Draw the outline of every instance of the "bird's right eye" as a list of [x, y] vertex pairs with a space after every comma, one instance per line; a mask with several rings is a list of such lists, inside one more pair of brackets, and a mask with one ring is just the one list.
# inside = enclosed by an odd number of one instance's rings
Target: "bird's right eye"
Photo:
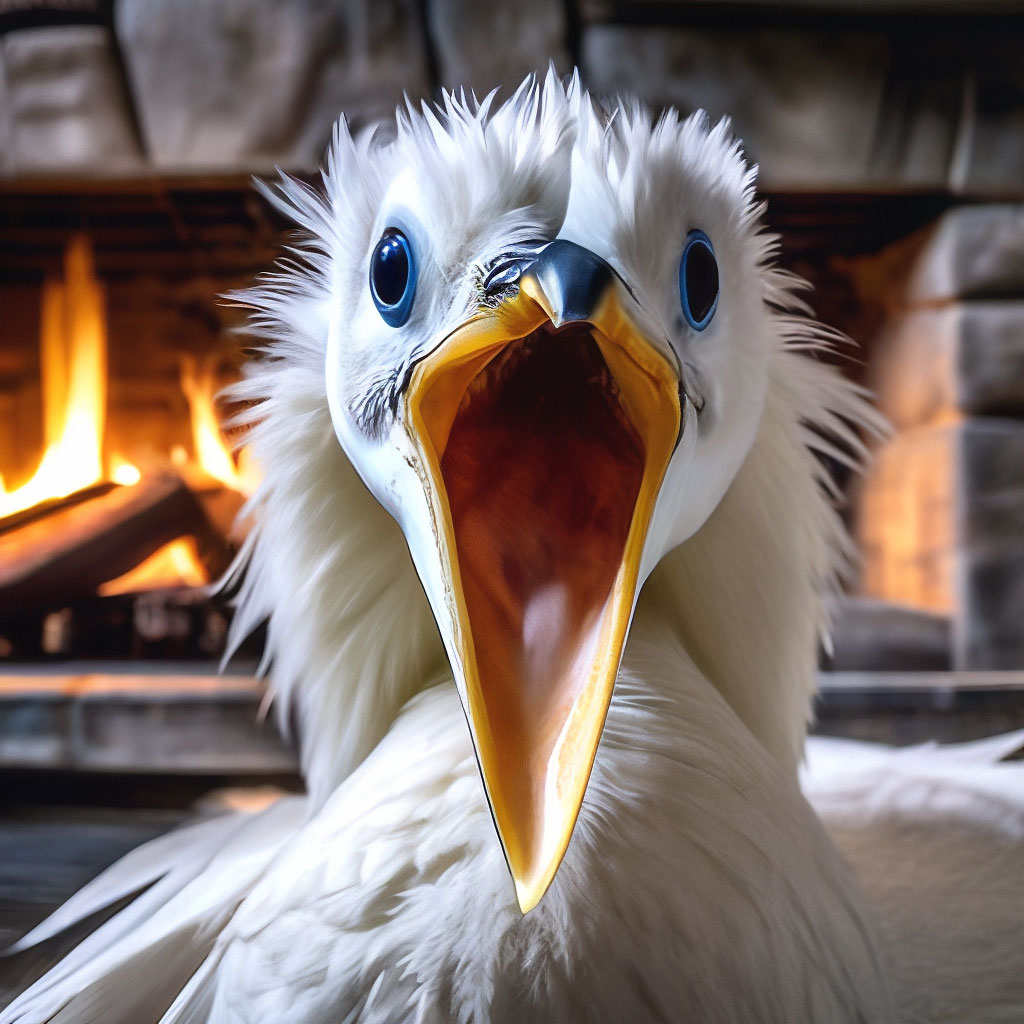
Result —
[[704, 231], [694, 230], [689, 233], [684, 248], [679, 271], [680, 294], [683, 313], [688, 324], [696, 331], [703, 331], [710, 323], [717, 309], [719, 294], [719, 279], [718, 266], [710, 239]]
[[415, 265], [411, 247], [405, 235], [397, 229], [388, 229], [377, 244], [370, 258], [369, 281], [372, 298], [382, 318], [389, 326], [397, 328], [405, 324], [409, 318], [415, 293], [416, 277]]

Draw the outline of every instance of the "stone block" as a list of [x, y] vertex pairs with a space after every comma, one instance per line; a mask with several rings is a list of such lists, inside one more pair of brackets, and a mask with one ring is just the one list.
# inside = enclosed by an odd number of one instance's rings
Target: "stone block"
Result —
[[946, 185], [960, 105], [960, 71], [940, 45], [923, 37], [911, 45], [887, 32], [855, 30], [758, 29], [740, 32], [732, 28], [652, 28], [594, 24], [583, 30], [581, 62], [586, 79], [595, 91], [631, 91], [656, 106], [671, 104], [686, 112], [703, 108], [715, 119], [729, 114], [752, 159], [760, 163], [762, 183], [774, 187], [850, 187], [891, 183], [932, 187]]
[[1024, 298], [1024, 203], [1000, 203], [956, 207], [943, 215], [924, 243], [910, 272], [905, 292], [905, 301], [909, 304], [931, 304], [965, 298]]
[[952, 616], [954, 669], [1024, 668], [1024, 619], [1016, 614], [1024, 603], [1024, 522], [1024, 423], [992, 418], [978, 418], [921, 428], [898, 435], [879, 452], [860, 494], [857, 530], [863, 554], [862, 590], [870, 596]]
[[951, 629], [949, 617], [898, 604], [860, 596], [844, 596], [834, 611], [831, 635], [831, 655], [826, 658], [827, 667], [832, 671], [844, 672], [947, 671], [951, 666]]
[[1024, 663], [1024, 542], [1018, 541], [996, 549], [968, 552], [962, 561], [960, 586], [963, 609], [954, 619], [953, 634], [953, 662], [955, 668], [974, 668], [994, 670], [1020, 669]]
[[429, 91], [424, 32], [416, 0], [278, 0], [268, 3], [257, 0], [181, 0], [157, 5], [148, 0], [120, 0], [115, 8], [117, 32], [125, 58], [148, 151], [155, 164], [168, 168], [269, 167], [276, 163], [295, 168], [317, 166], [337, 118], [344, 112], [356, 126], [392, 115], [406, 90], [413, 99]]
[[96, 174], [127, 173], [137, 169], [143, 161], [124, 83], [115, 62], [109, 28], [93, 25], [22, 29], [0, 37], [0, 139], [5, 136], [0, 166], [4, 174], [50, 174], [72, 172]]
[[1020, 195], [1024, 187], [1024, 47], [1019, 26], [1015, 31], [984, 35], [975, 42], [969, 87], [965, 88], [958, 149], [951, 175], [951, 185], [969, 193], [1010, 192]]
[[1016, 416], [1024, 417], [1024, 300], [999, 302], [973, 301], [909, 310], [886, 324], [872, 349], [871, 384], [883, 412], [899, 430], [947, 419], [959, 413]]
[[73, 771], [145, 772], [179, 774], [255, 774], [292, 773], [296, 770], [295, 757], [286, 748], [272, 720], [259, 722], [259, 708], [265, 689], [254, 679], [229, 676], [220, 677], [162, 671], [154, 674], [47, 674], [47, 667], [22, 667], [16, 674], [7, 669], [0, 678], [0, 769], [46, 768]]
[[450, 88], [472, 90], [481, 98], [494, 87], [503, 86], [502, 96], [506, 96], [531, 72], [545, 73], [551, 61], [562, 74], [572, 67], [566, 48], [567, 20], [564, 5], [543, 0], [523, 0], [514, 4], [481, 4], [473, 0], [432, 0], [427, 6], [428, 29], [439, 67], [441, 85]]
[[3, 44], [0, 42], [0, 176], [8, 176], [14, 173], [13, 125], [11, 121], [11, 102], [6, 82], [6, 75]]

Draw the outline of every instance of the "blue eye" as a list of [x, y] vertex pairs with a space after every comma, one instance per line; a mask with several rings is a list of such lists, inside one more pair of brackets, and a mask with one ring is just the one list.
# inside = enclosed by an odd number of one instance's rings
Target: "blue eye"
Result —
[[372, 298], [382, 318], [389, 326], [397, 328], [405, 324], [409, 318], [415, 293], [416, 273], [411, 247], [405, 235], [396, 229], [388, 229], [377, 244], [370, 258], [369, 281]]
[[701, 331], [709, 325], [717, 308], [719, 293], [719, 281], [718, 268], [711, 241], [703, 231], [693, 229], [687, 237], [679, 269], [679, 283], [682, 308], [686, 321], [694, 330]]

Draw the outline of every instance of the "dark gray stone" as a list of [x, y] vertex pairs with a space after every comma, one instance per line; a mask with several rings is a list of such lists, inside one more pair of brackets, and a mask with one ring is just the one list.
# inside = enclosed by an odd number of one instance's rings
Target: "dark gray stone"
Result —
[[3, 145], [0, 168], [4, 174], [51, 174], [67, 172], [112, 175], [138, 170], [142, 157], [132, 121], [123, 81], [114, 61], [110, 31], [102, 26], [66, 26], [62, 27], [25, 29], [0, 36], [0, 140]]
[[285, 749], [272, 717], [260, 722], [258, 713], [264, 690], [255, 680], [247, 682], [231, 678], [101, 675], [46, 677], [24, 674], [0, 678], [0, 769], [42, 768], [81, 771], [115, 771], [189, 774], [267, 774], [295, 772], [295, 758]]
[[291, 167], [316, 167], [337, 119], [344, 111], [355, 124], [392, 116], [405, 91], [415, 98], [429, 91], [423, 29], [416, 0], [278, 0], [268, 3], [257, 0], [184, 0], [158, 5], [148, 0], [120, 0], [116, 6], [117, 30], [129, 71], [149, 153], [158, 166], [173, 168], [265, 167], [278, 163]]
[[986, 34], [975, 42], [970, 78], [965, 87], [957, 156], [951, 177], [952, 186], [970, 193], [984, 192], [1021, 194], [1024, 189], [1024, 47], [1021, 30], [1017, 29], [999, 34]]
[[865, 597], [845, 596], [838, 603], [834, 612], [831, 636], [832, 653], [824, 659], [829, 670], [842, 672], [859, 671], [942, 671], [951, 668], [951, 627], [949, 617], [898, 604]]
[[922, 425], [958, 412], [980, 414], [1024, 416], [1024, 301], [975, 301], [913, 310], [898, 316], [885, 327], [873, 349], [872, 386], [878, 398], [878, 405], [895, 426], [902, 429]]
[[566, 14], [563, 5], [542, 0], [525, 0], [515, 3], [480, 4], [474, 0], [431, 0], [427, 7], [428, 27], [438, 62], [441, 84], [449, 88], [472, 90], [481, 98], [494, 87], [502, 86], [505, 97], [531, 72], [544, 73], [552, 60], [561, 73], [568, 72], [570, 64], [566, 49]]
[[961, 298], [1024, 298], [1024, 204], [1018, 203], [995, 204], [957, 207], [943, 215], [923, 246], [911, 271], [905, 295], [906, 303], [933, 303]]
[[968, 552], [963, 560], [961, 601], [962, 607], [955, 619], [953, 634], [953, 662], [956, 669], [1018, 670], [1024, 663], [1024, 542], [1015, 544]]
[[[825, 671], [818, 674], [819, 693], [816, 702], [812, 732], [894, 745], [918, 744], [928, 742], [962, 742], [992, 736], [1024, 728], [1024, 674], [1020, 671], [870, 671]], [[1023, 747], [1009, 758], [1019, 758], [1024, 751]]]
[[633, 92], [656, 106], [673, 105], [685, 112], [704, 108], [714, 119], [729, 115], [750, 156], [760, 164], [762, 182], [775, 187], [815, 186], [834, 187], [892, 182], [933, 186], [945, 183], [954, 143], [954, 128], [959, 110], [959, 78], [937, 47], [922, 44], [914, 49], [914, 75], [903, 70], [907, 55], [896, 49], [892, 36], [884, 32], [809, 30], [664, 29], [593, 25], [583, 31], [581, 62], [588, 83], [596, 90]]
[[[990, 418], [976, 418], [968, 421], [956, 432], [959, 500], [952, 503], [951, 514], [957, 517], [958, 545], [975, 553], [994, 551], [1013, 552], [1020, 538], [1024, 538], [1024, 422]], [[1024, 645], [1024, 627], [1021, 640]]]

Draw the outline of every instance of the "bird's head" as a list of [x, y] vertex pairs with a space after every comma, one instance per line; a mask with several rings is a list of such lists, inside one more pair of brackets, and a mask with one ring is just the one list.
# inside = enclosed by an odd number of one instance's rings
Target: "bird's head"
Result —
[[574, 81], [566, 88], [551, 74], [543, 86], [528, 82], [501, 108], [446, 96], [439, 111], [403, 112], [391, 139], [338, 131], [327, 171], [327, 199], [313, 200], [291, 185], [291, 204], [320, 238], [315, 268], [320, 288], [326, 399], [336, 440], [368, 489], [401, 527], [459, 688], [493, 816], [524, 912], [542, 897], [565, 853], [586, 789], [638, 595], [664, 556], [697, 532], [720, 503], [755, 441], [770, 386], [769, 361], [780, 342], [750, 170], [724, 124], [710, 129], [702, 115], [680, 120], [672, 111], [655, 121], [638, 105], [602, 109]]
[[590, 101], [552, 81], [545, 90], [527, 87], [491, 117], [449, 99], [443, 117], [404, 120], [344, 270], [338, 272], [327, 350], [327, 396], [337, 437], [365, 483], [402, 527], [459, 686], [493, 815], [524, 910], [534, 906], [550, 882], [567, 846], [584, 794], [640, 586], [664, 554], [699, 527], [723, 495], [752, 442], [765, 397], [764, 307], [743, 199], [749, 184], [746, 167], [724, 131], [666, 116], [653, 131], [642, 109], [622, 110], [610, 127]]

